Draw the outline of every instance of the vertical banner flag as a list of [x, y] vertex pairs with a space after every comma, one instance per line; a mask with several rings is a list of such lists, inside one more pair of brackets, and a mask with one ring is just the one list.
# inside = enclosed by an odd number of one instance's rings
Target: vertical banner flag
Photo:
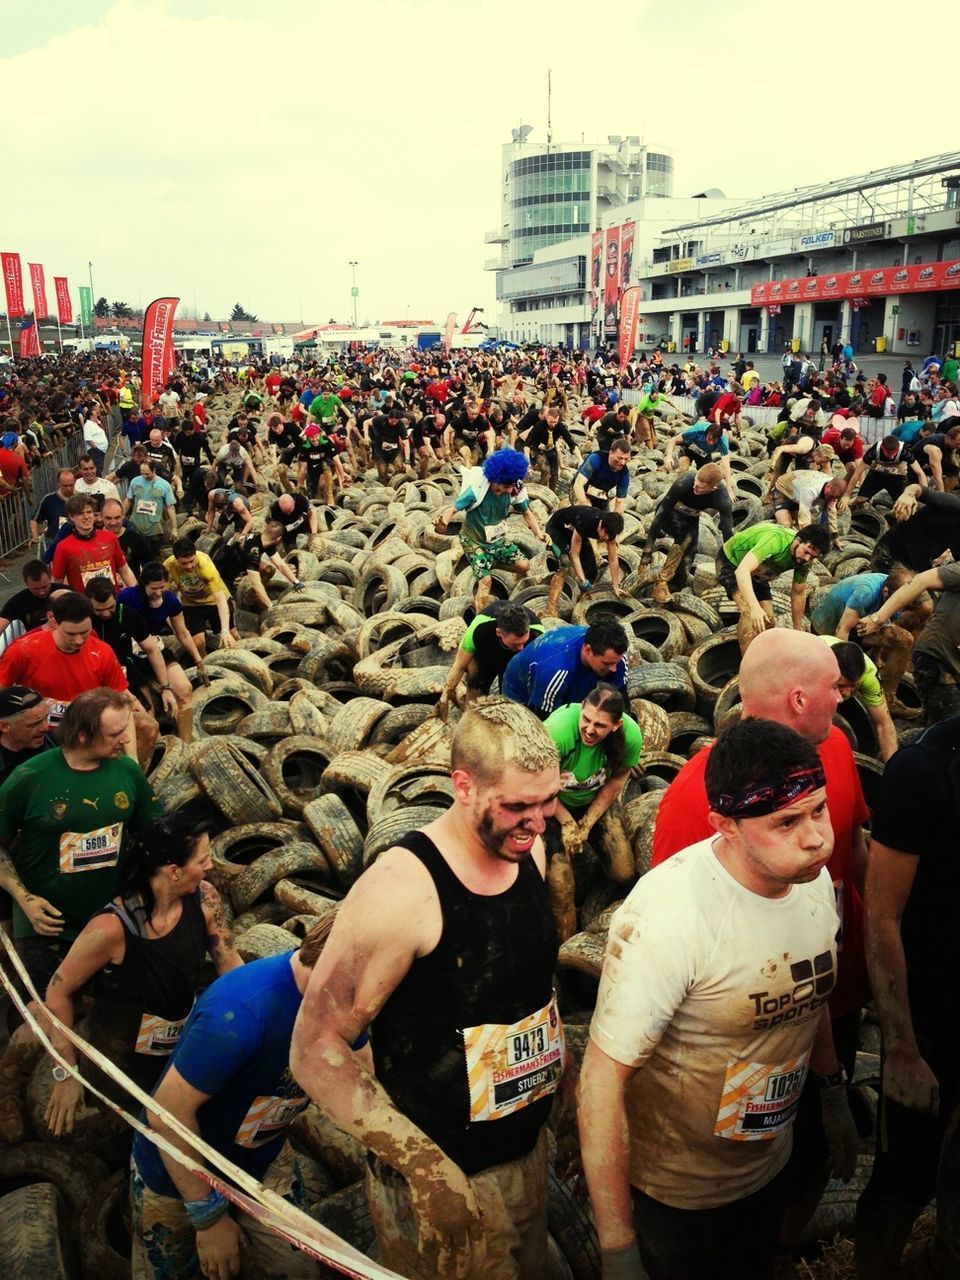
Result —
[[21, 318], [25, 313], [21, 264], [19, 254], [5, 252], [1, 255], [6, 298], [7, 318]]
[[456, 313], [452, 312], [448, 314], [445, 326], [443, 341], [443, 346], [445, 353], [449, 355], [451, 347], [452, 339], [456, 324]]
[[35, 319], [23, 319], [19, 331], [19, 357], [24, 358], [40, 356], [40, 347], [38, 335], [38, 328]]
[[625, 290], [622, 296], [620, 310], [619, 362], [622, 369], [632, 359], [635, 349], [641, 291], [640, 286], [631, 286]]
[[30, 263], [29, 268], [34, 304], [34, 315], [37, 322], [42, 318], [46, 318], [49, 313], [47, 302], [45, 286], [45, 276], [42, 264]]
[[80, 316], [81, 324], [87, 329], [92, 328], [93, 308], [92, 291], [90, 286], [79, 286], [80, 308]]
[[605, 266], [604, 291], [604, 322], [603, 329], [605, 337], [615, 335], [617, 331], [617, 318], [620, 284], [620, 234], [621, 228], [618, 226], [606, 229], [604, 254]]
[[632, 268], [632, 259], [635, 230], [635, 221], [629, 221], [621, 227], [620, 256], [621, 269], [620, 274], [620, 290], [621, 294], [629, 287]]
[[57, 303], [57, 312], [58, 320], [61, 325], [71, 324], [73, 320], [72, 304], [70, 296], [67, 277], [54, 277], [55, 291]]
[[151, 407], [163, 386], [168, 374], [173, 367], [173, 339], [174, 317], [179, 298], [161, 298], [150, 303], [145, 312], [142, 345], [142, 376], [141, 403], [144, 410]]
[[591, 315], [591, 329], [595, 331], [599, 304], [602, 269], [603, 243], [603, 231], [596, 231], [592, 233], [591, 248]]

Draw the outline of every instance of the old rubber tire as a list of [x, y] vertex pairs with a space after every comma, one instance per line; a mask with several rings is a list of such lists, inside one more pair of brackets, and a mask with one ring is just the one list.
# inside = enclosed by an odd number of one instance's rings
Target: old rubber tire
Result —
[[697, 697], [697, 710], [703, 717], [712, 717], [717, 698], [729, 681], [739, 673], [741, 658], [739, 642], [735, 630], [724, 630], [697, 645], [689, 654], [689, 672]]
[[268, 698], [271, 694], [275, 683], [273, 673], [262, 657], [250, 651], [238, 648], [217, 651], [206, 658], [204, 664], [212, 675], [221, 671], [237, 673], [244, 681], [254, 686]]
[[426, 704], [414, 704], [395, 708], [384, 716], [376, 725], [369, 739], [370, 746], [377, 746], [382, 744], [399, 745], [414, 730], [434, 714], [434, 706]]
[[297, 819], [303, 814], [304, 806], [319, 795], [323, 773], [331, 761], [324, 743], [304, 734], [293, 734], [283, 739], [271, 748], [263, 762], [263, 778], [281, 803], [285, 817]]
[[363, 869], [363, 836], [344, 801], [337, 794], [324, 794], [306, 804], [303, 810], [303, 818], [325, 856], [339, 883], [346, 887], [351, 885]]
[[293, 934], [279, 926], [268, 924], [259, 924], [237, 935], [235, 942], [236, 949], [246, 963], [255, 960], [287, 953], [296, 949], [300, 943]]
[[279, 880], [295, 876], [307, 879], [320, 891], [330, 882], [332, 873], [323, 852], [313, 842], [301, 841], [264, 854], [230, 882], [229, 890], [231, 899], [237, 912], [246, 911], [270, 893], [274, 884]]
[[70, 1280], [75, 1273], [69, 1248], [65, 1246], [72, 1229], [66, 1205], [57, 1187], [48, 1181], [19, 1187], [0, 1198], [0, 1275], [5, 1280]]
[[640, 697], [631, 701], [630, 710], [641, 731], [643, 752], [667, 750], [670, 739], [670, 724], [668, 712], [656, 703]]
[[232, 674], [229, 678], [218, 678], [211, 680], [210, 686], [197, 689], [193, 693], [194, 731], [196, 737], [235, 732], [241, 720], [246, 716], [268, 705], [268, 700], [260, 690]]
[[370, 826], [364, 844], [363, 862], [365, 867], [370, 865], [381, 853], [393, 846], [400, 837], [412, 830], [419, 830], [429, 823], [441, 817], [445, 810], [437, 807], [413, 805], [397, 808]]
[[631, 701], [636, 698], [652, 701], [663, 707], [667, 711], [694, 711], [696, 697], [693, 684], [686, 670], [674, 663], [658, 662], [629, 668], [627, 674], [627, 694]]
[[230, 823], [237, 824], [267, 822], [280, 818], [282, 810], [279, 799], [246, 756], [231, 743], [224, 743], [214, 737], [200, 744], [190, 760], [189, 765], [191, 772], [204, 793]]
[[238, 876], [262, 854], [308, 838], [308, 831], [302, 824], [284, 821], [235, 825], [211, 839], [210, 851], [213, 868], [209, 878], [220, 891], [229, 892], [229, 882]]
[[368, 824], [372, 825], [398, 808], [415, 804], [443, 808], [453, 802], [453, 788], [447, 771], [431, 763], [396, 765], [373, 785], [367, 798], [367, 812]]
[[567, 1184], [559, 1179], [551, 1169], [548, 1192], [548, 1229], [571, 1273], [573, 1280], [595, 1280], [600, 1274], [600, 1247], [595, 1224], [587, 1201], [576, 1196]]
[[291, 730], [294, 735], [305, 734], [317, 739], [325, 738], [329, 728], [329, 721], [317, 704], [305, 690], [299, 690], [289, 701], [289, 715]]
[[376, 724], [392, 709], [389, 703], [380, 699], [360, 696], [346, 703], [330, 722], [326, 742], [331, 758], [344, 751], [355, 750], [365, 746]]
[[62, 1195], [71, 1223], [75, 1225], [88, 1207], [95, 1185], [107, 1177], [107, 1167], [98, 1157], [49, 1142], [24, 1142], [15, 1146], [0, 1150], [0, 1197], [21, 1187], [43, 1182], [53, 1183]]
[[127, 1207], [129, 1198], [130, 1172], [125, 1168], [116, 1171], [96, 1187], [91, 1203], [81, 1222], [80, 1239], [82, 1265], [85, 1275], [100, 1280], [129, 1280], [131, 1243]]

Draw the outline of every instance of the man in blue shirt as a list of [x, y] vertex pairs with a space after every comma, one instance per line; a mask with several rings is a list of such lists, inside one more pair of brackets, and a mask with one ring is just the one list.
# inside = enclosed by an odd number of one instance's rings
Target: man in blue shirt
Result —
[[575, 505], [589, 505], [602, 510], [609, 510], [610, 495], [614, 494], [614, 512], [622, 515], [624, 503], [629, 491], [630, 476], [627, 466], [630, 456], [630, 446], [624, 437], [612, 441], [608, 453], [596, 452], [590, 453], [579, 469], [573, 483], [573, 501]]
[[502, 688], [505, 696], [526, 706], [543, 720], [560, 706], [583, 700], [599, 682], [605, 681], [621, 691], [626, 689], [626, 664], [624, 656], [628, 648], [628, 637], [620, 623], [611, 616], [605, 616], [588, 626], [560, 626], [532, 642], [510, 660], [503, 677]]
[[682, 430], [669, 441], [664, 457], [664, 470], [673, 470], [675, 450], [679, 447], [683, 467], [692, 462], [697, 469], [712, 461], [718, 462], [728, 491], [731, 495], [735, 492], [729, 462], [729, 443], [722, 425], [702, 421]]

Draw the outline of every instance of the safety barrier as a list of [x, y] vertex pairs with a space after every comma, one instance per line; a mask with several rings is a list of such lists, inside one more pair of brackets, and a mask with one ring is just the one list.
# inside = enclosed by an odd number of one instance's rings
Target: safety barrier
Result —
[[19, 489], [0, 501], [0, 559], [12, 555], [30, 542], [30, 515], [45, 494], [56, 489], [59, 471], [64, 468], [75, 469], [84, 450], [82, 435], [79, 431], [69, 437], [61, 447], [43, 459], [30, 472], [31, 487], [34, 496], [32, 501]]

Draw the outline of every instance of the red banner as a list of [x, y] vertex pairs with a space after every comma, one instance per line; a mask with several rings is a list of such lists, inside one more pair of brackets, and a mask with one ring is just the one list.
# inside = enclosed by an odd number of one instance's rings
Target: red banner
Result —
[[41, 350], [39, 340], [37, 321], [33, 320], [21, 322], [19, 333], [19, 344], [18, 349], [20, 358], [30, 358], [39, 356]]
[[599, 303], [602, 268], [603, 246], [603, 231], [594, 231], [591, 237], [591, 328], [595, 329]]
[[635, 347], [641, 295], [640, 286], [633, 286], [626, 289], [622, 296], [620, 308], [619, 363], [622, 369], [633, 356]]
[[34, 304], [34, 314], [37, 321], [48, 316], [49, 312], [47, 304], [44, 270], [42, 264], [30, 263], [29, 268]]
[[5, 289], [7, 314], [9, 318], [15, 318], [22, 317], [25, 313], [21, 264], [19, 254], [5, 252], [1, 254]]
[[630, 279], [632, 268], [632, 260], [635, 230], [635, 222], [631, 221], [624, 224], [621, 229], [620, 252], [620, 289], [621, 295], [630, 285]]
[[55, 290], [57, 302], [58, 321], [62, 325], [72, 323], [73, 319], [72, 304], [70, 296], [67, 277], [54, 277]]
[[604, 335], [611, 336], [617, 334], [618, 318], [618, 307], [620, 284], [620, 236], [621, 228], [619, 226], [606, 229], [604, 255], [605, 268], [604, 281]]
[[751, 304], [758, 305], [839, 299], [879, 297], [904, 293], [960, 289], [960, 261], [952, 261], [862, 270], [766, 282], [751, 287]]
[[443, 340], [443, 349], [449, 355], [451, 349], [452, 339], [456, 324], [456, 313], [452, 312], [448, 314], [445, 326]]
[[145, 313], [142, 346], [142, 377], [141, 402], [144, 409], [151, 408], [163, 387], [167, 377], [174, 367], [173, 342], [174, 315], [180, 298], [161, 298], [150, 303]]

